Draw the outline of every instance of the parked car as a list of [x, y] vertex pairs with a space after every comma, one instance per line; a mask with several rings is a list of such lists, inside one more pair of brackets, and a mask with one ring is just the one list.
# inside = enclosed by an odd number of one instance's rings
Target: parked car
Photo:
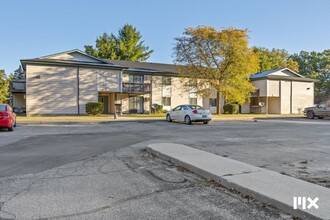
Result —
[[0, 127], [3, 128], [3, 127], [8, 128], [8, 131], [13, 131], [13, 127], [16, 127], [16, 114], [14, 113], [12, 107], [7, 104], [0, 104]]
[[170, 122], [173, 120], [178, 121], [182, 121], [189, 125], [193, 122], [203, 122], [204, 124], [208, 124], [212, 119], [212, 117], [209, 110], [207, 110], [202, 107], [198, 105], [180, 105], [167, 112], [166, 117], [166, 121]]
[[307, 118], [311, 119], [315, 119], [313, 118], [316, 117], [320, 119], [323, 119], [325, 117], [330, 117], [330, 101], [324, 101], [317, 105], [311, 106], [313, 107], [308, 107], [304, 109], [304, 115], [308, 117]]

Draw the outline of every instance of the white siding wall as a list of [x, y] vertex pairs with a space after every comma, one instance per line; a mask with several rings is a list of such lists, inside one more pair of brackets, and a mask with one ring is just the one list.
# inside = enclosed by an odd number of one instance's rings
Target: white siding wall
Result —
[[89, 102], [97, 102], [98, 100], [98, 92], [96, 82], [96, 71], [95, 69], [87, 68], [79, 68], [79, 98], [80, 114], [85, 114], [85, 104]]
[[256, 80], [258, 81], [254, 81], [252, 82], [253, 86], [255, 86], [258, 90], [259, 88], [259, 96], [267, 96], [267, 80]]
[[77, 68], [69, 67], [57, 67], [45, 66], [27, 65], [26, 70], [26, 109], [28, 115], [49, 114], [77, 114], [78, 110], [77, 105]]
[[[77, 75], [78, 67], [63, 67], [27, 65], [27, 85], [26, 98], [27, 104], [26, 108], [29, 115], [39, 115], [43, 114], [60, 115], [67, 115], [78, 114], [78, 102]], [[85, 103], [98, 101], [98, 91], [115, 92], [120, 92], [119, 79], [120, 75], [120, 71], [86, 68], [79, 68], [79, 106], [80, 114], [85, 114]], [[40, 76], [40, 79], [39, 79], [35, 76]], [[96, 84], [98, 80], [99, 85]]]
[[76, 52], [75, 52], [67, 54], [68, 53], [66, 53], [53, 56], [49, 57], [45, 57], [48, 59], [66, 60], [83, 61], [88, 62], [92, 62], [99, 63], [101, 62], [92, 58]]
[[290, 114], [291, 103], [290, 99], [291, 101], [290, 95], [291, 97], [291, 81], [281, 81], [281, 95], [280, 93], [281, 99], [281, 114]]
[[97, 83], [98, 91], [109, 92], [120, 92], [120, 88], [121, 88], [120, 84], [121, 80], [120, 79], [121, 75], [121, 71], [119, 70], [114, 70], [98, 69], [97, 72]]
[[280, 83], [277, 79], [276, 81], [274, 80], [267, 80], [267, 85], [268, 91], [267, 95], [270, 97], [279, 97], [280, 95], [279, 89], [280, 87]]
[[314, 104], [314, 90], [313, 83], [307, 82], [292, 82], [292, 113], [295, 114], [302, 114], [305, 107], [312, 106], [310, 105]]

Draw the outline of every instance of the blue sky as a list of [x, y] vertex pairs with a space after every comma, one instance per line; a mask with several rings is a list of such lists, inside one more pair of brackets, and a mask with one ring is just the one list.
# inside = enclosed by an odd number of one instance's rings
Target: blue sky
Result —
[[217, 27], [232, 27], [248, 29], [250, 33], [250, 46], [259, 46], [270, 48], [286, 49], [290, 53], [296, 53], [302, 50], [311, 51], [322, 51], [330, 48], [330, 1], [326, 0], [230, 0], [165, 0], [161, 1], [153, 0], [126, 0], [122, 1], [114, 0], [58, 0], [54, 1], [46, 0], [0, 0], [0, 69], [5, 69], [7, 74], [18, 68], [20, 59], [33, 58], [77, 48], [83, 50], [86, 44], [95, 45], [95, 39], [104, 32], [111, 33], [117, 33], [118, 29], [127, 23], [136, 27], [141, 33], [145, 42], [154, 52], [148, 61], [152, 62], [173, 63], [172, 50], [175, 43], [174, 38], [182, 35], [185, 28], [201, 25]]

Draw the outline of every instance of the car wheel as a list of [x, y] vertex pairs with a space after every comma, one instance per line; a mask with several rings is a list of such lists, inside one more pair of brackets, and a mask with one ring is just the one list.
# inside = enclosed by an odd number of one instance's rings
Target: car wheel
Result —
[[13, 131], [13, 125], [7, 129], [9, 130], [7, 131]]
[[210, 122], [208, 121], [203, 121], [203, 124], [208, 124]]
[[188, 116], [185, 116], [185, 122], [187, 125], [191, 125], [191, 121], [190, 116], [186, 115]]
[[317, 118], [319, 119], [323, 119], [325, 117], [318, 116]]
[[310, 119], [314, 119], [315, 116], [313, 111], [308, 111], [307, 114], [307, 118]]
[[168, 114], [166, 116], [166, 121], [168, 122], [172, 122], [171, 116]]
[[15, 119], [14, 127], [16, 127], [16, 121]]

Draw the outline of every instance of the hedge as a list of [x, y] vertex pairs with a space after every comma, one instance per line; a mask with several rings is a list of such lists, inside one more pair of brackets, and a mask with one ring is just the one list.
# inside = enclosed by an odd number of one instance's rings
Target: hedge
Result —
[[90, 115], [98, 115], [102, 113], [104, 108], [104, 107], [103, 103], [99, 102], [90, 102], [85, 105], [85, 107], [86, 113]]
[[233, 104], [229, 103], [230, 104], [225, 104], [223, 107], [225, 113], [232, 114], [237, 114], [239, 109], [238, 105], [237, 104]]

